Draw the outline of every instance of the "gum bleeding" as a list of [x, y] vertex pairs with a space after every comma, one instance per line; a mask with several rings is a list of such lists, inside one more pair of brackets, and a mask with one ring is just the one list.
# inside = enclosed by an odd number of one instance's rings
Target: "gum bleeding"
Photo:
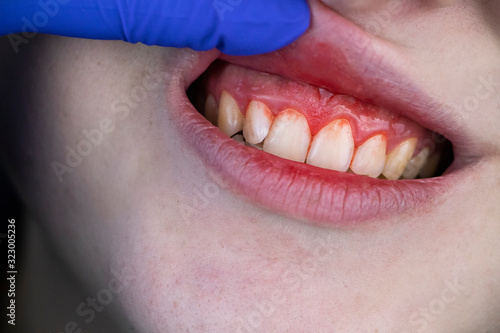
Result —
[[[183, 86], [171, 85], [166, 91], [170, 103], [169, 112], [172, 121], [178, 128], [179, 135], [199, 157], [205, 167], [222, 179], [230, 191], [241, 196], [247, 201], [269, 210], [310, 224], [328, 227], [337, 227], [357, 225], [370, 225], [369, 220], [380, 225], [402, 214], [406, 217], [427, 213], [451, 195], [456, 184], [460, 184], [460, 173], [451, 171], [444, 176], [425, 179], [390, 181], [333, 171], [283, 159], [243, 145], [228, 137], [210, 123], [192, 106], [184, 91], [193, 81], [187, 80]], [[398, 59], [399, 54], [382, 42], [365, 34], [362, 30], [333, 11], [329, 10], [319, 1], [311, 0], [310, 4], [312, 15], [311, 26], [307, 33], [290, 46], [276, 52], [257, 56], [241, 57], [219, 56], [222, 60], [258, 71], [272, 73], [294, 81], [303, 82], [371, 102], [406, 117], [459, 143], [464, 141], [455, 119], [451, 116], [442, 118], [446, 111], [440, 108], [440, 104], [424, 92], [399, 70], [402, 66]], [[237, 79], [232, 87], [224, 87], [237, 98], [243, 112], [253, 90], [243, 91]], [[361, 139], [361, 124], [352, 125], [357, 141]], [[315, 134], [321, 125], [315, 124], [312, 117], [305, 113]], [[207, 86], [210, 91], [218, 100], [221, 88]], [[301, 95], [298, 104], [306, 106], [301, 112], [308, 112], [307, 102]], [[281, 95], [272, 96], [268, 91], [265, 96], [271, 95], [270, 104], [277, 103]], [[315, 99], [320, 100], [321, 93], [318, 89]], [[397, 218], [389, 221], [396, 223], [405, 219]], [[223, 73], [209, 72], [221, 78]]]
[[221, 62], [220, 62], [210, 68], [206, 75], [206, 91], [214, 96], [218, 100], [224, 90], [230, 93], [235, 99], [241, 111], [245, 116], [246, 108], [252, 99], [265, 103], [275, 116], [281, 111], [287, 108], [292, 108], [304, 115], [307, 120], [313, 136], [325, 126], [336, 119], [348, 119], [351, 125], [356, 146], [360, 145], [375, 134], [384, 134], [387, 139], [388, 153], [404, 140], [411, 138], [417, 138], [419, 143], [415, 151], [414, 156], [424, 148], [421, 144], [431, 137], [431, 132], [418, 124], [402, 116], [342, 94], [333, 94], [321, 88], [277, 76], [251, 70]]

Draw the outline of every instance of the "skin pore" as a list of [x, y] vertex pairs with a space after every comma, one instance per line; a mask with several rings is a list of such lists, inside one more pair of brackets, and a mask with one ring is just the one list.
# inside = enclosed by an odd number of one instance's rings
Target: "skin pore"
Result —
[[[500, 6], [492, 1], [325, 1], [321, 4], [311, 1], [313, 16], [333, 10], [377, 37], [398, 60], [393, 62], [397, 70], [447, 109], [462, 135], [460, 142], [453, 142], [461, 178], [456, 177], [452, 193], [444, 193], [437, 203], [414, 214], [401, 214], [349, 228], [317, 227], [261, 207], [233, 193], [205, 163], [175, 123], [174, 115], [180, 107], [177, 99], [166, 93], [173, 87], [190, 85], [220, 54], [216, 51], [202, 52], [136, 45], [115, 41], [97, 41], [38, 35], [14, 55], [6, 38], [1, 38], [2, 102], [2, 160], [33, 220], [28, 239], [28, 264], [45, 263], [50, 275], [42, 284], [35, 269], [23, 277], [26, 291], [18, 310], [28, 316], [37, 312], [41, 322], [23, 320], [27, 331], [61, 332], [70, 321], [86, 331], [124, 331], [133, 327], [138, 332], [498, 332], [500, 328], [500, 207], [500, 115], [498, 90], [500, 85], [500, 29], [496, 21]], [[79, 147], [87, 153], [58, 175], [54, 170], [54, 161], [67, 165], [67, 154]], [[88, 296], [97, 300], [96, 307], [88, 303]], [[319, 22], [314, 33], [322, 30]]]

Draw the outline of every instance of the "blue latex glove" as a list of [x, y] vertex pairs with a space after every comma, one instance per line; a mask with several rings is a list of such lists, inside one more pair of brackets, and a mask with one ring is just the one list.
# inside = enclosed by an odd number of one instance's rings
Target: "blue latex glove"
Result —
[[[216, 48], [229, 55], [249, 55], [270, 52], [289, 44], [299, 37], [309, 26], [310, 14], [306, 0], [0, 0], [0, 35], [23, 32], [22, 36], [26, 39], [32, 38], [37, 32], [67, 36], [107, 40], [118, 39], [133, 43], [140, 42], [144, 44], [177, 47], [188, 47], [200, 51]], [[17, 42], [21, 48], [23, 40]]]

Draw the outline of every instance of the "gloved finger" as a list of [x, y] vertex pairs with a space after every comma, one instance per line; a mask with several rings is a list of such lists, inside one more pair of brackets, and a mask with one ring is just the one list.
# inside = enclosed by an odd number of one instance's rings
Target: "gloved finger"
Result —
[[1, 0], [0, 9], [0, 35], [19, 32], [31, 35], [38, 32], [74, 37], [98, 39], [121, 39], [132, 43], [141, 42], [148, 45], [154, 45], [178, 47], [189, 47], [198, 51], [216, 48], [230, 55], [249, 55], [273, 51], [290, 43], [299, 37], [309, 26], [310, 14], [306, 0], [77, 0]]

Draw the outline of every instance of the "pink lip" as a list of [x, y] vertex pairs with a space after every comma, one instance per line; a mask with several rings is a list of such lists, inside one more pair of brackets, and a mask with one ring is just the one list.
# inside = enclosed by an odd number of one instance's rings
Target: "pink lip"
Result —
[[[369, 178], [352, 174], [336, 172], [282, 159], [242, 145], [227, 137], [198, 113], [188, 100], [183, 86], [170, 86], [167, 91], [169, 97], [177, 107], [172, 109], [172, 117], [181, 134], [197, 150], [206, 166], [221, 175], [231, 190], [268, 209], [313, 224], [332, 227], [359, 225], [374, 220], [379, 221], [402, 214], [418, 214], [428, 210], [452, 190], [453, 185], [458, 183], [459, 170], [449, 172], [444, 176], [429, 179], [390, 181]], [[323, 3], [312, 1], [311, 7], [313, 14], [311, 28], [299, 41], [280, 51], [264, 55], [248, 57], [221, 57], [227, 61], [257, 70], [274, 73], [289, 78], [320, 86], [332, 91], [348, 94], [384, 107], [407, 117], [434, 131], [438, 131], [455, 143], [462, 140], [458, 125], [451, 113], [447, 119], [446, 124], [442, 124], [444, 110], [439, 110], [436, 103], [424, 95], [386, 62], [386, 55], [382, 56], [380, 42], [367, 35], [356, 26], [324, 7]], [[215, 56], [210, 52], [199, 62], [208, 63]], [[200, 65], [192, 71], [199, 75]], [[186, 83], [191, 82], [192, 72]]]

